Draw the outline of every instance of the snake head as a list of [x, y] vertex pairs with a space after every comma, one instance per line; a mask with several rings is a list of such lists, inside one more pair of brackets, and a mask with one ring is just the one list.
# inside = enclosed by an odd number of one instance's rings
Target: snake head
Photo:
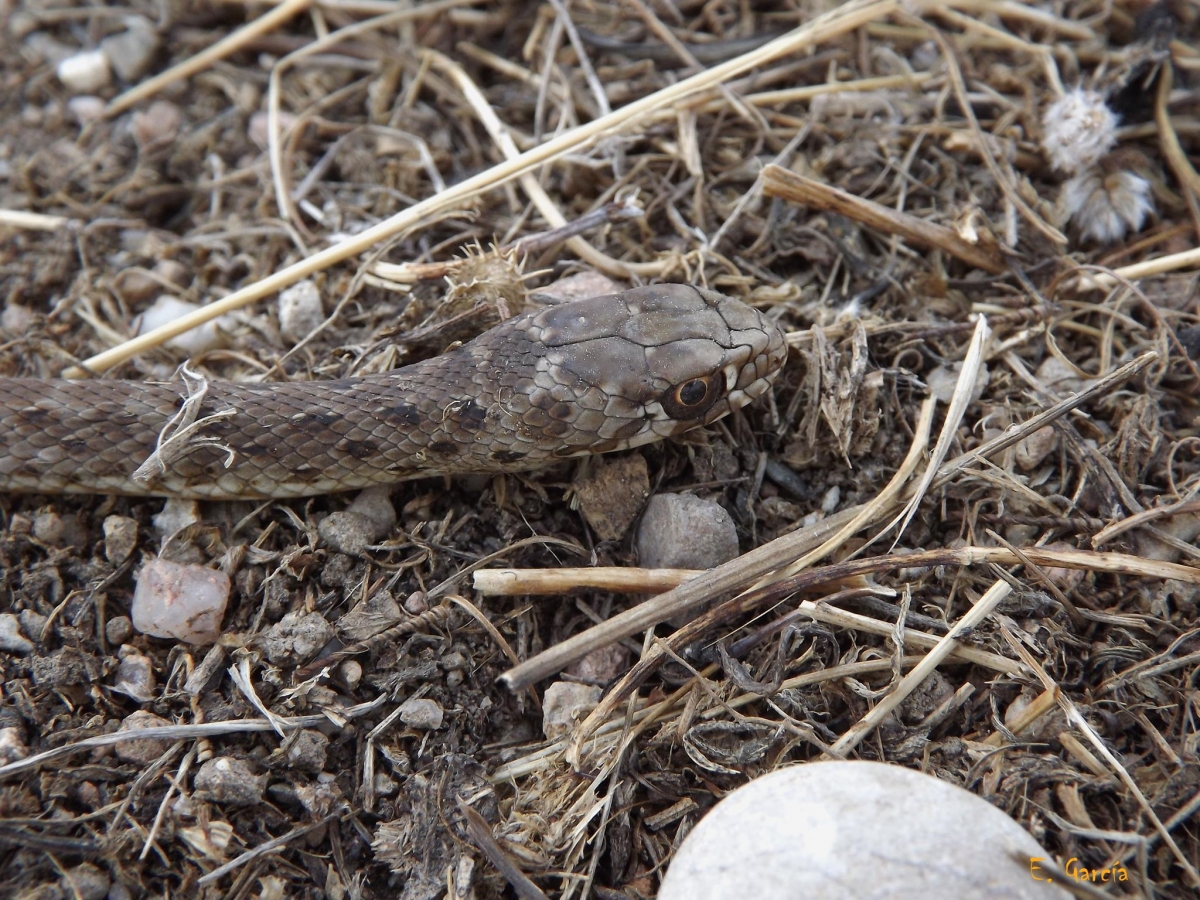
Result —
[[765, 393], [785, 362], [787, 350], [782, 330], [760, 312], [736, 299], [689, 285], [656, 285], [557, 306], [531, 316], [529, 334], [546, 348], [539, 362], [533, 406], [545, 406], [552, 398], [563, 412], [563, 448], [555, 455], [568, 456], [636, 446], [707, 424]]

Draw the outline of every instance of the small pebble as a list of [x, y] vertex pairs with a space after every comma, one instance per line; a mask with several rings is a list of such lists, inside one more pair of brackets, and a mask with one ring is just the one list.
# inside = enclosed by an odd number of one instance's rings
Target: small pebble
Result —
[[70, 98], [66, 105], [67, 110], [78, 125], [84, 126], [102, 117], [105, 109], [105, 104], [102, 99], [93, 95], [81, 95]]
[[103, 530], [105, 542], [105, 558], [115, 566], [119, 566], [127, 560], [136, 546], [137, 541], [138, 525], [137, 521], [128, 517], [117, 515], [108, 515], [103, 522]]
[[60, 61], [56, 68], [56, 74], [64, 86], [74, 94], [92, 94], [109, 84], [111, 77], [108, 58], [102, 50], [97, 49], [77, 53]]
[[153, 516], [151, 521], [157, 534], [164, 539], [172, 536], [183, 529], [202, 520], [200, 509], [198, 501], [178, 498], [170, 498], [165, 502], [161, 512]]
[[[224, 339], [221, 326], [232, 327], [232, 320], [225, 315], [168, 340], [167, 345], [181, 351], [190, 357], [198, 356], [221, 345]], [[169, 295], [162, 295], [142, 314], [138, 334], [145, 334], [159, 327], [173, 322], [201, 308], [199, 305], [181, 300]]]
[[216, 757], [203, 763], [193, 779], [194, 795], [200, 799], [235, 806], [251, 806], [261, 803], [267, 780], [267, 775], [256, 776], [248, 763], [242, 759], [231, 757]]
[[[120, 760], [141, 765], [148, 765], [156, 761], [169, 749], [171, 742], [165, 739], [145, 739], [120, 742], [114, 745], [114, 752]], [[166, 727], [172, 724], [167, 720], [147, 711], [139, 710], [126, 717], [119, 728], [119, 732], [131, 732], [149, 728]]]
[[1004, 531], [1004, 538], [1008, 543], [1018, 547], [1030, 546], [1033, 542], [1040, 530], [1038, 527], [1026, 524], [1013, 524], [1006, 527]]
[[567, 668], [566, 674], [592, 685], [608, 684], [626, 671], [629, 667], [630, 653], [625, 647], [619, 644], [613, 644], [593, 651]]
[[1058, 433], [1053, 426], [1044, 426], [1021, 441], [1014, 447], [1014, 460], [1018, 468], [1027, 472], [1036, 468], [1052, 453], [1057, 449], [1059, 442]]
[[178, 260], [172, 259], [159, 259], [153, 267], [153, 273], [166, 282], [181, 288], [186, 288], [192, 280], [192, 270], [186, 265]]
[[303, 280], [280, 292], [278, 300], [278, 313], [281, 333], [286, 337], [295, 341], [303, 340], [325, 320], [320, 293], [312, 280]]
[[123, 646], [119, 653], [120, 660], [113, 689], [143, 703], [153, 700], [156, 684], [152, 660], [131, 646]]
[[404, 610], [411, 615], [420, 615], [428, 611], [429, 606], [426, 594], [421, 591], [415, 591], [404, 601]]
[[444, 714], [442, 708], [437, 702], [426, 698], [412, 698], [404, 702], [400, 707], [399, 714], [400, 721], [411, 728], [418, 730], [434, 730], [442, 726]]
[[121, 646], [133, 635], [133, 625], [129, 617], [122, 615], [117, 615], [108, 620], [105, 625], [105, 637], [110, 646]]
[[183, 115], [178, 106], [166, 101], [159, 100], [154, 102], [144, 111], [135, 112], [132, 117], [131, 130], [139, 150], [143, 152], [167, 145], [176, 140], [183, 122]]
[[113, 881], [105, 871], [94, 864], [86, 862], [65, 870], [60, 880], [63, 890], [67, 896], [76, 900], [104, 900]]
[[1035, 377], [1042, 386], [1061, 395], [1066, 395], [1079, 392], [1091, 380], [1080, 377], [1075, 368], [1055, 356], [1051, 355], [1046, 357], [1035, 371]]
[[33, 536], [48, 546], [59, 547], [81, 547], [85, 541], [86, 533], [76, 515], [61, 515], [51, 509], [37, 514], [33, 524]]
[[19, 620], [17, 616], [11, 613], [0, 614], [0, 649], [19, 655], [27, 655], [35, 650], [35, 645], [22, 634]]
[[9, 36], [19, 41], [36, 32], [41, 25], [39, 17], [30, 11], [19, 9], [13, 4], [7, 8], [10, 10], [6, 25]]
[[543, 731], [548, 740], [555, 740], [573, 731], [578, 724], [599, 702], [602, 692], [597, 686], [561, 681], [550, 685], [547, 689], [543, 698]]
[[581, 512], [600, 540], [620, 540], [636, 518], [650, 493], [649, 471], [646, 461], [639, 453], [613, 457], [598, 457], [584, 470], [586, 474], [576, 479], [571, 485]]
[[374, 522], [365, 515], [347, 510], [332, 512], [318, 523], [318, 534], [322, 541], [333, 550], [351, 556], [362, 556], [374, 542], [379, 532]]
[[271, 663], [278, 666], [291, 666], [300, 664], [311, 658], [336, 635], [335, 628], [318, 613], [305, 613], [294, 611], [288, 613], [265, 633], [263, 640], [264, 651]]
[[1033, 860], [1052, 858], [1018, 823], [984, 800], [959, 787], [899, 766], [859, 761], [836, 761], [795, 765], [769, 772], [728, 794], [691, 830], [673, 857], [658, 894], [659, 900], [715, 900], [732, 897], [753, 897], [757, 900], [831, 900], [852, 897], [920, 897], [934, 900], [990, 900], [997, 897], [1067, 900], [1071, 895], [1044, 875], [1038, 883]]
[[286, 764], [291, 768], [312, 774], [316, 774], [324, 770], [326, 766], [329, 738], [317, 730], [306, 729], [300, 731], [290, 743], [286, 752]]
[[561, 303], [605, 295], [619, 292], [623, 287], [599, 271], [589, 270], [567, 276], [533, 292], [532, 298], [542, 303]]
[[363, 674], [362, 664], [355, 660], [350, 659], [342, 662], [338, 667], [338, 676], [343, 684], [349, 689], [355, 689], [361, 681]]
[[214, 643], [219, 637], [232, 586], [229, 577], [222, 572], [198, 565], [182, 565], [161, 559], [153, 559], [137, 575], [131, 613], [133, 625], [139, 632], [162, 638], [173, 638], [195, 646]]
[[5, 765], [26, 758], [29, 754], [29, 749], [25, 742], [20, 728], [13, 726], [0, 727], [0, 765]]
[[828, 490], [823, 496], [821, 502], [821, 511], [828, 515], [836, 511], [841, 499], [840, 495], [841, 493], [840, 487], [835, 485]]
[[159, 46], [159, 40], [153, 25], [142, 16], [128, 16], [125, 21], [126, 31], [105, 37], [100, 43], [100, 48], [106, 55], [110, 64], [120, 79], [126, 82], [134, 82], [141, 78], [147, 71]]
[[24, 609], [18, 615], [22, 632], [36, 642], [42, 641], [49, 621], [48, 617], [30, 609]]
[[739, 544], [735, 525], [729, 513], [718, 503], [688, 494], [658, 494], [651, 499], [638, 527], [636, 545], [641, 566], [652, 568], [708, 569], [733, 559], [739, 554]]
[[23, 335], [32, 328], [35, 317], [34, 311], [28, 307], [9, 302], [0, 315], [0, 330], [14, 337]]
[[[932, 396], [942, 403], [949, 403], [952, 398], [960, 376], [962, 367], [961, 363], [955, 363], [948, 366], [940, 366], [926, 373], [924, 379]], [[977, 402], [980, 398], [990, 379], [989, 369], [985, 365], [980, 367], [971, 392], [970, 402]]]
[[378, 539], [387, 535], [397, 522], [397, 515], [387, 486], [378, 486], [362, 490], [348, 507], [348, 511], [362, 515], [369, 519], [376, 529]]

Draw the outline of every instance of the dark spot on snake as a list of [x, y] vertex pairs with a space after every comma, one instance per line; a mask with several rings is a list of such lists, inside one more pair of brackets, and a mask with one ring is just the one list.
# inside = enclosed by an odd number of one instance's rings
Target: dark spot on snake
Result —
[[572, 429], [569, 423], [560, 421], [556, 421], [550, 423], [543, 429], [545, 433], [555, 437], [562, 437], [569, 433]]
[[44, 428], [47, 423], [51, 421], [53, 417], [50, 411], [34, 407], [27, 407], [20, 410], [21, 415], [25, 421], [31, 424], [35, 424]]
[[491, 459], [501, 463], [514, 463], [524, 459], [526, 455], [524, 452], [509, 450], [503, 450], [499, 451], [495, 451], [490, 454]]
[[335, 413], [307, 413], [289, 419], [289, 423], [296, 429], [308, 434], [321, 434], [339, 418]]
[[240, 443], [233, 446], [235, 452], [246, 456], [250, 458], [261, 458], [271, 456], [277, 456], [278, 448], [276, 444], [268, 444], [249, 441], [250, 442]]
[[451, 455], [458, 452], [460, 445], [454, 441], [446, 439], [432, 441], [428, 446], [430, 450], [436, 453], [446, 455]]
[[447, 408], [447, 417], [452, 419], [465, 430], [473, 432], [480, 430], [485, 422], [487, 411], [472, 399], [465, 402], [456, 402]]
[[411, 404], [402, 402], [398, 404], [386, 411], [384, 416], [385, 420], [388, 424], [400, 424], [410, 426], [416, 426], [420, 424], [421, 420], [421, 416], [416, 407]]
[[335, 448], [344, 452], [356, 459], [361, 460], [365, 459], [377, 453], [379, 449], [375, 443], [367, 441], [357, 441], [346, 439], [342, 439], [335, 444]]
[[619, 427], [614, 434], [614, 439], [619, 442], [627, 440], [635, 436], [640, 433], [643, 427], [643, 421], [636, 419], [631, 419], [626, 423]]
[[89, 459], [93, 456], [90, 446], [86, 440], [79, 440], [63, 439], [60, 443], [64, 450], [71, 456], [81, 459]]
[[539, 391], [530, 398], [530, 405], [543, 410], [547, 410], [556, 405], [556, 401], [547, 391]]
[[558, 402], [547, 410], [549, 416], [554, 419], [562, 421], [566, 421], [570, 419], [572, 414], [572, 406], [564, 402]]

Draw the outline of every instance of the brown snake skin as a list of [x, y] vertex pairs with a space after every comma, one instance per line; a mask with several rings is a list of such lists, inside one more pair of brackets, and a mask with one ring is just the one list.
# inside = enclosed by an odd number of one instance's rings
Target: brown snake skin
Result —
[[337, 381], [274, 383], [207, 382], [193, 375], [184, 383], [0, 378], [0, 491], [108, 493], [218, 499], [277, 498], [315, 495], [435, 475], [525, 471], [565, 458], [638, 446], [714, 421], [765, 392], [787, 358], [783, 334], [776, 325], [742, 302], [689, 285], [658, 285], [564, 304], [511, 319], [447, 354], [383, 374]]

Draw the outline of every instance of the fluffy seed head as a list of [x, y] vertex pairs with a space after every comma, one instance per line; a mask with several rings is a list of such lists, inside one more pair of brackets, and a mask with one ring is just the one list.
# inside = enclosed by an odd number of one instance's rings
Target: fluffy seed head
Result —
[[1043, 149], [1055, 168], [1073, 174], [1081, 171], [1094, 164], [1115, 145], [1118, 120], [1099, 93], [1076, 87], [1046, 109], [1043, 118]]
[[1123, 169], [1106, 170], [1105, 166], [1093, 166], [1075, 175], [1063, 185], [1061, 202], [1065, 218], [1076, 223], [1083, 238], [1107, 244], [1121, 240], [1127, 232], [1136, 232], [1143, 226], [1146, 216], [1154, 211], [1150, 182], [1136, 173]]

